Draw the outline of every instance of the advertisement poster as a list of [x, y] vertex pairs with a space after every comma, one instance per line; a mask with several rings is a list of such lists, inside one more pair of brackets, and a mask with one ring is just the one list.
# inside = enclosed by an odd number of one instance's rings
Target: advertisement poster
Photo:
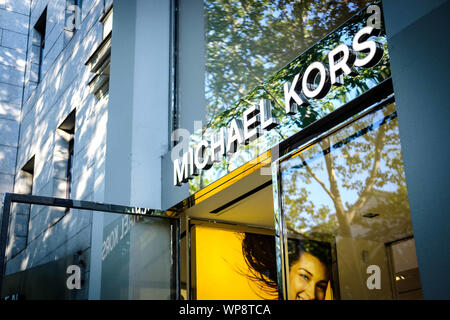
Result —
[[[254, 300], [278, 300], [277, 269], [275, 247], [275, 239], [273, 235], [236, 231], [201, 225], [196, 225], [193, 230], [192, 249], [191, 255], [192, 261], [193, 290], [198, 300], [212, 299], [217, 300], [239, 299]], [[333, 296], [331, 287], [331, 247], [329, 243], [309, 240], [290, 239], [288, 244], [290, 265], [289, 282], [289, 299], [302, 300], [331, 300]]]

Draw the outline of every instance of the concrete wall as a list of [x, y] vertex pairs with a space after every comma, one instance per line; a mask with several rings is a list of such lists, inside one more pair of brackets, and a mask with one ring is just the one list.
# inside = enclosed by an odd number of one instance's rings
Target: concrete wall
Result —
[[447, 33], [450, 28], [450, 21], [448, 17], [450, 10], [450, 1], [444, 0], [421, 1], [417, 0], [383, 0], [383, 4], [391, 63], [393, 82], [395, 92], [400, 134], [412, 221], [424, 299], [450, 299], [450, 276], [448, 269], [450, 262], [450, 243], [448, 235], [450, 198], [448, 194], [450, 189], [450, 161], [448, 143], [450, 136], [449, 124], [450, 114], [448, 99], [448, 89], [450, 85], [448, 74], [450, 67], [449, 59], [450, 49]]
[[[26, 56], [26, 44], [23, 51], [22, 64], [26, 68], [24, 95], [16, 171], [17, 178], [21, 168], [34, 156], [35, 160], [33, 187], [34, 195], [66, 198], [65, 165], [60, 163], [64, 153], [63, 147], [64, 141], [58, 128], [71, 112], [76, 109], [72, 186], [71, 198], [82, 200], [103, 202], [104, 164], [106, 140], [107, 106], [107, 98], [99, 100], [91, 93], [87, 83], [91, 73], [85, 63], [103, 39], [103, 26], [99, 20], [103, 13], [104, 7], [104, 0], [83, 0], [80, 25], [68, 38], [66, 30], [66, 0], [34, 0], [31, 5], [30, 30], [47, 7], [47, 20], [45, 46], [42, 65], [43, 77], [39, 83], [33, 82], [33, 31], [29, 36], [28, 56]], [[89, 256], [92, 217], [90, 213], [78, 214], [73, 210], [68, 213], [60, 209], [33, 206], [30, 211], [27, 247], [9, 262], [7, 272], [21, 270], [62, 257], [78, 250], [83, 250], [87, 260]], [[20, 186], [16, 184], [15, 191], [20, 193]], [[22, 32], [28, 33], [26, 26]]]
[[169, 51], [170, 2], [153, 0], [116, 0], [114, 4], [114, 18], [112, 42], [110, 90], [108, 113], [105, 179], [105, 202], [160, 209], [162, 196], [161, 191], [161, 159], [168, 149], [168, 125]]
[[[23, 106], [23, 113], [17, 169], [21, 168], [34, 154], [36, 158], [33, 189], [33, 194], [47, 196], [64, 196], [63, 190], [58, 190], [53, 184], [63, 173], [55, 160], [59, 155], [58, 133], [57, 129], [74, 108], [76, 111], [73, 180], [73, 198], [84, 200], [93, 200], [94, 180], [94, 170], [102, 167], [97, 164], [102, 162], [103, 156], [104, 136], [100, 133], [104, 130], [106, 123], [106, 111], [107, 101], [99, 101], [90, 93], [87, 84], [90, 74], [89, 69], [84, 63], [102, 40], [102, 25], [98, 20], [102, 13], [103, 5], [102, 0], [83, 1], [83, 20], [80, 29], [76, 31], [72, 39], [64, 46], [58, 43], [63, 36], [64, 26], [60, 20], [64, 18], [64, 0], [52, 1], [44, 0], [33, 1], [31, 21], [32, 26], [40, 15], [43, 9], [47, 6], [47, 33], [43, 64], [44, 72], [43, 79], [35, 89], [32, 84], [26, 86], [25, 91], [31, 91]], [[51, 50], [57, 50], [56, 54], [51, 54]], [[53, 49], [55, 45], [60, 49]]]
[[0, 199], [4, 193], [13, 191], [14, 176], [19, 132], [20, 114], [22, 99], [24, 76], [26, 65], [27, 40], [30, 9], [30, 1], [0, 0]]

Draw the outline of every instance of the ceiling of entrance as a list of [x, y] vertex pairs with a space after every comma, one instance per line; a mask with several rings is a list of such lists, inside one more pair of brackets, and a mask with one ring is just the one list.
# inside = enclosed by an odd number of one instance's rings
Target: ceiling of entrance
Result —
[[[217, 193], [209, 197], [198, 204], [186, 210], [186, 214], [192, 218], [211, 219], [211, 220], [268, 228], [274, 229], [273, 196], [271, 184], [251, 194], [237, 202], [233, 203], [236, 199], [263, 185], [272, 179], [270, 175], [262, 175], [259, 169]], [[211, 212], [226, 205], [226, 207], [216, 213]]]

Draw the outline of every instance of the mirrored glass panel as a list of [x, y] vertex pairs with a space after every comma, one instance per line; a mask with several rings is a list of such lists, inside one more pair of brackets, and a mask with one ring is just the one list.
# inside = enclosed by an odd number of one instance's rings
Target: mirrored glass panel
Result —
[[[33, 204], [12, 203], [11, 217], [5, 256], [4, 271], [0, 298], [10, 300], [40, 300], [44, 299], [81, 300], [93, 299], [110, 300], [177, 299], [177, 258], [176, 260], [177, 223], [174, 219], [143, 214], [125, 214]], [[19, 218], [27, 209], [30, 215], [25, 220]], [[17, 230], [28, 230], [26, 235], [21, 237]]]
[[395, 103], [391, 102], [387, 105], [364, 114], [318, 139], [309, 145], [294, 153], [280, 163], [280, 187], [281, 207], [286, 235], [285, 257], [286, 291], [289, 299], [388, 299], [421, 298], [420, 279], [417, 265], [402, 156]]
[[[199, 17], [195, 18], [197, 28], [207, 30], [206, 44], [196, 44], [185, 35], [194, 27], [180, 29], [179, 111], [185, 120], [195, 112], [183, 114], [183, 110], [189, 110], [207, 104], [207, 121], [197, 118], [191, 120], [203, 120], [204, 127], [195, 128], [190, 138], [190, 146], [194, 151], [201, 140], [219, 142], [223, 131], [226, 139], [232, 140], [231, 128], [242, 126], [236, 149], [219, 156], [209, 169], [204, 169], [189, 178], [190, 194], [194, 193], [254, 159], [282, 141], [288, 138], [390, 78], [389, 56], [384, 25], [382, 21], [381, 2], [372, 2], [377, 6], [379, 27], [371, 35], [361, 36], [363, 30], [374, 22], [374, 13], [370, 10], [366, 1], [336, 1], [332, 2], [302, 1], [269, 1], [265, 2], [229, 1], [213, 2], [204, 5], [205, 25], [201, 28], [198, 24]], [[322, 74], [332, 73], [330, 68], [343, 60], [341, 49], [354, 51], [359, 63], [352, 65], [352, 71], [344, 72], [338, 81], [327, 81], [328, 77], [309, 72], [319, 65], [326, 69]], [[261, 132], [245, 140], [243, 125], [248, 117], [247, 111], [258, 107], [260, 120], [254, 127]], [[368, 57], [367, 50], [358, 51], [357, 44], [364, 40], [375, 41], [379, 56], [370, 63], [363, 65], [362, 60]], [[323, 86], [320, 93], [306, 95], [303, 77], [306, 73], [310, 76], [308, 88]], [[180, 5], [180, 27], [192, 20], [183, 15], [189, 13]], [[193, 73], [205, 73], [205, 85], [200, 91], [194, 88], [202, 80]], [[188, 64], [190, 55], [197, 57], [205, 57], [206, 61]], [[202, 50], [196, 55], [190, 51], [197, 46], [206, 47], [206, 53]], [[300, 94], [296, 101], [291, 95], [294, 91]], [[286, 109], [286, 99], [292, 109]], [[265, 123], [274, 120], [272, 127]], [[330, 63], [330, 52], [334, 60]]]
[[[306, 0], [301, 1], [285, 0], [248, 0], [244, 1], [222, 0], [191, 0], [187, 3], [180, 2], [180, 60], [181, 68], [188, 68], [190, 62], [204, 64], [204, 94], [206, 102], [206, 116], [208, 121], [225, 111], [273, 74], [281, 69], [304, 51], [340, 25], [361, 9], [368, 5], [371, 1], [365, 0], [340, 1]], [[197, 47], [197, 57], [190, 56], [192, 46]], [[190, 84], [180, 82], [181, 92], [184, 88]], [[201, 33], [195, 37], [195, 32]]]

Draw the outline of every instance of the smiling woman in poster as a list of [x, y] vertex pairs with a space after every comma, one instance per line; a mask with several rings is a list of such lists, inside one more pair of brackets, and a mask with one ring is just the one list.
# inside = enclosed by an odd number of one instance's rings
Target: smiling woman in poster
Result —
[[[330, 281], [331, 281], [331, 247], [329, 243], [310, 240], [289, 239], [288, 244], [289, 266], [289, 289], [288, 298], [291, 300], [323, 300], [331, 298], [331, 292], [327, 294], [327, 290], [331, 291]], [[246, 262], [251, 272], [248, 278], [255, 282], [259, 283], [258, 287], [276, 298], [277, 294], [277, 277], [275, 261], [275, 242], [274, 237], [260, 234], [246, 233], [243, 238], [242, 245], [243, 254]]]

